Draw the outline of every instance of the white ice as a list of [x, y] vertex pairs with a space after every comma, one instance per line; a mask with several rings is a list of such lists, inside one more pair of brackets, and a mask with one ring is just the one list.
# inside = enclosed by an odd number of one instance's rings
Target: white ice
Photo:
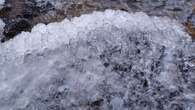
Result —
[[0, 9], [4, 7], [3, 6], [5, 2], [5, 0], [0, 0]]
[[[150, 17], [141, 12], [135, 13], [129, 13], [121, 11], [106, 10], [105, 12], [97, 12], [68, 20], [66, 19], [61, 22], [51, 23], [47, 25], [43, 24], [39, 24], [34, 27], [31, 32], [23, 32], [15, 37], [15, 38], [0, 45], [0, 110], [15, 110], [20, 108], [23, 110], [30, 103], [34, 104], [33, 97], [41, 97], [42, 95], [47, 93], [38, 92], [42, 88], [49, 91], [56, 87], [53, 85], [49, 85], [52, 79], [55, 83], [55, 79], [59, 74], [64, 79], [65, 83], [56, 88], [60, 91], [68, 90], [71, 93], [67, 95], [68, 100], [64, 100], [64, 107], [69, 107], [73, 104], [81, 104], [79, 109], [83, 110], [87, 109], [81, 105], [87, 100], [92, 101], [98, 99], [101, 95], [97, 87], [106, 80], [113, 90], [113, 91], [123, 93], [125, 98], [128, 92], [123, 86], [128, 85], [117, 79], [119, 76], [112, 71], [103, 67], [101, 61], [96, 56], [98, 55], [108, 48], [106, 45], [120, 45], [125, 48], [124, 52], [132, 48], [126, 48], [127, 45], [133, 46], [132, 51], [133, 53], [135, 45], [133, 44], [125, 44], [124, 36], [134, 32], [138, 36], [144, 33], [150, 44], [153, 45], [141, 59], [136, 59], [141, 62], [131, 62], [136, 64], [132, 67], [133, 69], [145, 67], [150, 64], [152, 57], [158, 57], [158, 48], [163, 46], [166, 48], [165, 53], [166, 53], [162, 62], [162, 70], [160, 79], [158, 81], [167, 82], [168, 86], [174, 85], [173, 77], [175, 76], [173, 67], [175, 66], [173, 62], [175, 61], [173, 53], [178, 49], [183, 49], [185, 45], [191, 42], [190, 36], [185, 32], [183, 26], [176, 21], [166, 18], [154, 17]], [[111, 106], [115, 107], [115, 109], [121, 109], [123, 105], [122, 97], [115, 97], [111, 102]], [[88, 60], [84, 63], [78, 62], [77, 64], [78, 59], [88, 59], [88, 56], [92, 56], [92, 59]], [[88, 48], [84, 45], [89, 40], [95, 47]], [[120, 61], [120, 59], [124, 59], [120, 55], [113, 61]], [[128, 79], [132, 77], [127, 77], [128, 83], [136, 83]], [[103, 109], [107, 110], [108, 105], [103, 105]], [[148, 69], [142, 69], [147, 73]], [[103, 43], [105, 39], [108, 43]], [[73, 63], [77, 65], [69, 65]], [[35, 104], [32, 106], [39, 106]], [[46, 110], [44, 107], [42, 110]]]

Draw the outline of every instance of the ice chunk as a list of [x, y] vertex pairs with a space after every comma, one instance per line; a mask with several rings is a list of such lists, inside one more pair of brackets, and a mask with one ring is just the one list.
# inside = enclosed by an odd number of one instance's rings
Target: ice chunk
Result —
[[195, 72], [194, 66], [188, 64], [193, 64], [194, 56], [194, 51], [195, 44], [191, 41], [190, 36], [183, 31], [183, 27], [175, 21], [167, 18], [150, 17], [141, 12], [131, 14], [121, 11], [108, 10], [104, 12], [96, 12], [76, 18], [74, 18], [70, 21], [66, 19], [59, 23], [52, 23], [47, 25], [39, 24], [32, 29], [32, 32], [24, 32], [17, 36], [13, 39], [0, 45], [0, 110], [66, 110], [81, 110], [94, 109], [107, 110], [111, 109], [116, 110], [121, 109], [126, 110], [131, 109], [144, 110], [177, 109], [192, 110], [195, 104], [194, 97], [190, 98], [188, 96], [194, 96], [195, 88], [194, 84]]

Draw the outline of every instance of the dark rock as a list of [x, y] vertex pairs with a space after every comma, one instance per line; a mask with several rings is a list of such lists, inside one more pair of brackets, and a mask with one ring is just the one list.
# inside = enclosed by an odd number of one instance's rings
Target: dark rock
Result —
[[4, 28], [4, 33], [5, 37], [1, 39], [1, 42], [4, 42], [12, 38], [16, 35], [22, 32], [23, 31], [30, 31], [32, 27], [32, 25], [28, 20], [24, 19], [19, 19], [14, 21], [13, 21], [7, 24], [6, 25]]

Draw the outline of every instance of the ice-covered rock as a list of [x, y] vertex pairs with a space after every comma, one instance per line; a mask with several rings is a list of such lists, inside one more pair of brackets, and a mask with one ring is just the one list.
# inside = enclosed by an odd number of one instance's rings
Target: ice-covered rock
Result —
[[79, 1], [81, 2], [82, 0], [76, 0], [78, 1], [68, 0], [35, 0], [38, 6], [41, 5], [39, 6], [44, 5], [51, 4], [57, 9], [62, 9], [66, 7], [63, 7], [74, 3], [74, 2], [78, 3], [77, 2], [79, 3]]
[[104, 12], [95, 12], [92, 14], [86, 15], [70, 20], [64, 20], [59, 23], [52, 23], [47, 25], [39, 24], [33, 28], [31, 33], [24, 32], [17, 36], [13, 39], [0, 45], [0, 110], [130, 110], [193, 110], [195, 107], [195, 85], [194, 81], [195, 77], [195, 67], [194, 63], [195, 51], [195, 46], [188, 35], [184, 31], [182, 26], [175, 21], [167, 18], [150, 17], [143, 13], [134, 13], [130, 14], [125, 12], [108, 10]]

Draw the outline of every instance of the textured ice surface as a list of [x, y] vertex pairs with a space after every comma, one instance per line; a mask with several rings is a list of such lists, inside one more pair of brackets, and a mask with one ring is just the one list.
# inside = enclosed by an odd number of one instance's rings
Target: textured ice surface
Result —
[[5, 0], [0, 0], [0, 9], [4, 7], [3, 6], [5, 2]]
[[0, 39], [3, 37], [3, 33], [5, 24], [1, 18], [0, 20]]
[[31, 33], [24, 32], [13, 39], [5, 43], [0, 45], [0, 110], [193, 110], [195, 107], [195, 64], [195, 46], [188, 35], [183, 31], [183, 27], [175, 21], [166, 18], [150, 17], [143, 13], [134, 13], [130, 14], [125, 12], [108, 10], [104, 12], [94, 12], [93, 14], [83, 15], [79, 18], [75, 18], [70, 21], [66, 19], [59, 23], [52, 23], [48, 25], [40, 24], [34, 27]]
[[0, 0], [0, 5], [3, 5], [5, 1], [6, 0]]

